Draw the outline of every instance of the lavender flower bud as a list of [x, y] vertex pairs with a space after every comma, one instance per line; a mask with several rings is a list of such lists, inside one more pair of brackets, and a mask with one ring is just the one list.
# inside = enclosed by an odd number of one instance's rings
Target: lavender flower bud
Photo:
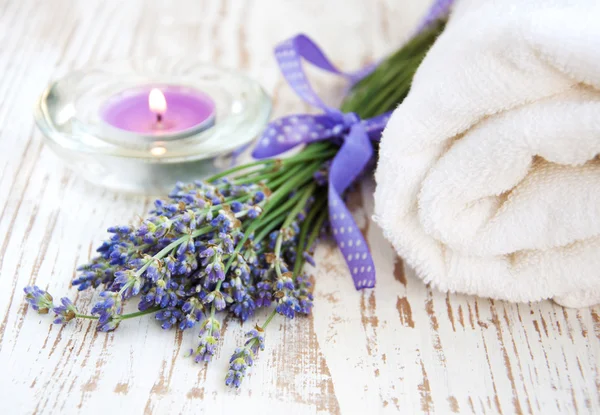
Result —
[[253, 206], [248, 209], [248, 213], [247, 215], [250, 219], [254, 219], [258, 217], [262, 212], [262, 208], [259, 206]]
[[234, 213], [237, 213], [243, 210], [243, 204], [237, 201], [233, 202], [232, 202], [230, 206], [231, 208]]
[[208, 294], [203, 300], [204, 304], [214, 303], [216, 311], [224, 310], [227, 304], [233, 301], [227, 294], [224, 294], [219, 291], [215, 290]]
[[257, 327], [246, 334], [247, 340], [242, 348], [237, 348], [235, 352], [230, 359], [230, 363], [229, 370], [225, 379], [225, 384], [230, 387], [239, 388], [243, 379], [253, 364], [256, 356], [259, 350], [264, 350], [264, 333], [262, 329]]
[[31, 306], [35, 310], [40, 314], [47, 314], [49, 310], [53, 308], [53, 298], [50, 294], [45, 291], [34, 285], [23, 288], [26, 295], [26, 300]]
[[115, 329], [121, 321], [122, 305], [121, 297], [117, 292], [103, 291], [100, 295], [103, 299], [94, 305], [90, 314], [99, 316], [98, 325], [98, 331], [110, 331]]
[[56, 315], [54, 322], [54, 324], [64, 324], [76, 317], [77, 310], [69, 298], [63, 297], [61, 300], [62, 305], [54, 307], [53, 311]]
[[307, 253], [309, 252], [304, 252], [303, 255], [304, 260], [312, 266], [315, 267], [316, 265], [315, 261], [311, 254]]
[[181, 320], [185, 318], [179, 309], [175, 307], [170, 307], [160, 311], [155, 314], [155, 319], [161, 323], [161, 328], [167, 330], [176, 325]]
[[256, 204], [260, 203], [265, 200], [265, 196], [264, 192], [261, 191], [257, 191], [254, 196], [253, 201]]
[[256, 304], [251, 296], [247, 292], [243, 291], [237, 291], [235, 297], [234, 301], [232, 304], [231, 311], [238, 317], [243, 321], [246, 321], [249, 317], [253, 315], [256, 308]]
[[139, 294], [141, 287], [142, 282], [142, 278], [135, 272], [131, 270], [126, 270], [122, 271], [117, 271], [115, 274], [114, 286], [119, 288], [122, 295], [123, 299], [126, 299]]
[[200, 340], [199, 344], [195, 351], [192, 351], [195, 357], [195, 362], [209, 362], [215, 354], [218, 341], [220, 334], [220, 323], [215, 319], [209, 317], [203, 321], [199, 334]]

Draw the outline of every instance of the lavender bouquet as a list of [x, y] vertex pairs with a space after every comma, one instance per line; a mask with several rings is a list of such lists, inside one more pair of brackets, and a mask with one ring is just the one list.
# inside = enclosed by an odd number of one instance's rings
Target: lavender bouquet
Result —
[[[147, 218], [134, 225], [115, 226], [107, 229], [111, 235], [97, 250], [98, 256], [78, 268], [79, 274], [71, 283], [80, 290], [101, 289], [100, 298], [88, 314], [82, 312], [66, 297], [56, 304], [50, 294], [36, 286], [25, 288], [27, 303], [40, 314], [55, 313], [54, 324], [64, 324], [77, 318], [97, 320], [98, 331], [113, 331], [125, 320], [152, 314], [164, 330], [198, 330], [199, 343], [192, 353], [196, 362], [209, 362], [213, 356], [222, 333], [216, 312], [230, 313], [244, 322], [259, 308], [272, 309], [264, 323], [247, 332], [247, 342], [232, 355], [225, 383], [238, 388], [257, 355], [264, 346], [265, 330], [277, 313], [289, 318], [310, 313], [313, 300], [309, 279], [303, 270], [305, 263], [314, 264], [312, 255], [316, 241], [326, 228], [330, 227], [354, 275], [357, 288], [372, 286], [371, 279], [355, 277], [362, 273], [375, 276], [371, 266], [356, 266], [354, 261], [367, 260], [368, 249], [357, 252], [363, 237], [346, 239], [344, 223], [348, 223], [348, 233], [357, 232], [350, 214], [343, 205], [343, 192], [363, 172], [340, 170], [340, 157], [349, 157], [353, 163], [352, 143], [366, 144], [370, 148], [361, 162], [365, 166], [372, 158], [372, 148], [386, 121], [385, 113], [401, 102], [408, 92], [413, 75], [428, 49], [444, 26], [438, 22], [429, 26], [398, 51], [383, 61], [367, 76], [355, 84], [341, 106], [341, 111], [326, 108], [326, 116], [299, 115], [276, 121], [266, 131], [255, 152], [259, 156], [281, 152], [301, 143], [308, 143], [302, 151], [289, 158], [268, 158], [236, 167], [202, 181], [177, 185], [166, 199], [156, 201]], [[319, 101], [307, 84], [298, 81], [298, 73], [288, 68], [297, 68], [297, 54], [327, 70], [334, 67], [314, 54], [316, 46], [305, 37], [298, 37], [292, 42], [285, 42], [276, 53], [284, 74], [299, 95], [307, 101]], [[138, 312], [123, 313], [127, 301], [137, 301]], [[307, 138], [303, 141], [298, 139], [298, 132]]]

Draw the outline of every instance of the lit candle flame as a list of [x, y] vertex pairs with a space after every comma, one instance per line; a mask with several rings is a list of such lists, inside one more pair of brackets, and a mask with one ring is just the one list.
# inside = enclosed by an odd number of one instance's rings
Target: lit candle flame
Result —
[[149, 109], [158, 116], [162, 116], [166, 112], [167, 108], [167, 103], [164, 94], [158, 88], [154, 88], [150, 91], [148, 99]]

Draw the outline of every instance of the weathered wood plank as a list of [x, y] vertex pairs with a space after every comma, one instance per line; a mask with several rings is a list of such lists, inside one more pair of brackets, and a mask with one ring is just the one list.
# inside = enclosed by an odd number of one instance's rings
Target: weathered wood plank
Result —
[[[109, 225], [129, 222], [148, 209], [151, 199], [113, 194], [87, 184], [69, 172], [43, 144], [31, 118], [30, 106], [49, 79], [88, 62], [133, 56], [190, 54], [226, 66], [241, 68], [260, 81], [275, 99], [275, 115], [307, 110], [282, 81], [272, 59], [273, 44], [301, 30], [316, 38], [341, 67], [353, 69], [390, 51], [406, 37], [427, 5], [415, 0], [255, 1], [144, 1], [56, 0], [49, 2], [3, 0], [0, 6], [0, 263], [0, 406], [8, 413], [76, 413], [110, 411], [129, 413], [172, 413], [237, 411], [254, 409], [285, 410], [291, 413], [395, 413], [600, 413], [600, 309], [566, 310], [550, 302], [518, 305], [432, 291], [406, 269], [371, 220], [373, 181], [366, 181], [351, 197], [356, 217], [374, 253], [379, 281], [375, 290], [356, 293], [336, 247], [324, 242], [315, 254], [320, 267], [314, 271], [316, 303], [313, 317], [291, 321], [276, 320], [269, 328], [266, 347], [241, 392], [226, 391], [222, 383], [229, 355], [242, 341], [243, 331], [265, 317], [261, 314], [243, 328], [233, 319], [225, 319], [226, 334], [215, 362], [207, 368], [184, 357], [196, 341], [194, 333], [163, 332], [150, 318], [124, 322], [116, 333], [99, 334], [88, 321], [64, 327], [48, 326], [48, 320], [28, 311], [22, 300], [22, 287], [33, 282], [59, 295], [68, 292], [75, 265], [88, 259]], [[343, 86], [320, 73], [311, 72], [319, 89], [334, 103]], [[84, 310], [94, 302], [94, 293], [80, 293], [75, 299]]]

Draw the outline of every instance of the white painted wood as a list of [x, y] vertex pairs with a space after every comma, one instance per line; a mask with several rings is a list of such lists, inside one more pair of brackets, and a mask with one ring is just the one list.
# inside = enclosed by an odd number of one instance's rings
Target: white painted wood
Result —
[[[357, 293], [334, 246], [325, 244], [317, 250], [316, 301], [313, 317], [285, 322], [279, 318], [269, 327], [266, 347], [241, 391], [232, 393], [222, 385], [229, 355], [241, 343], [243, 332], [264, 315], [242, 328], [235, 320], [225, 320], [225, 337], [217, 359], [207, 369], [184, 356], [196, 341], [194, 333], [162, 332], [150, 317], [123, 323], [116, 333], [98, 334], [88, 321], [60, 328], [30, 310], [23, 303], [22, 286], [35, 283], [58, 295], [75, 293], [68, 287], [76, 265], [86, 261], [109, 225], [128, 222], [146, 211], [152, 199], [119, 195], [90, 186], [68, 171], [43, 144], [31, 118], [31, 104], [50, 79], [89, 62], [130, 56], [191, 54], [222, 65], [241, 68], [259, 80], [275, 99], [276, 115], [307, 110], [283, 83], [270, 53], [274, 43], [302, 30], [315, 38], [342, 68], [354, 69], [385, 54], [401, 43], [427, 5], [418, 0], [369, 0], [201, 1], [3, 0], [0, 7], [0, 411], [7, 414], [50, 413], [218, 413], [222, 412], [361, 413], [600, 413], [600, 309], [566, 310], [550, 302], [517, 305], [431, 291], [403, 267], [375, 225], [368, 221], [373, 183], [368, 181], [351, 197], [354, 211], [374, 252], [379, 281], [375, 290]], [[316, 86], [334, 102], [343, 86], [315, 72]], [[81, 293], [76, 298], [83, 310], [94, 301], [93, 293]]]

